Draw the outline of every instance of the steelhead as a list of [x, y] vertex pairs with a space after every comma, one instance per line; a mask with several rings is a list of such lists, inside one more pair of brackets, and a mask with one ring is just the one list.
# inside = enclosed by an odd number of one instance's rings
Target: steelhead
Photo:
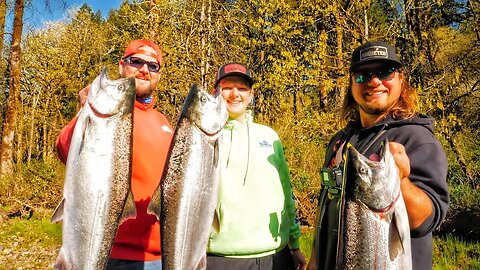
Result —
[[340, 252], [343, 256], [339, 261], [341, 262], [340, 269], [380, 269], [384, 270], [397, 269], [407, 270], [412, 268], [411, 264], [410, 231], [408, 218], [406, 209], [400, 188], [400, 178], [395, 162], [388, 146], [388, 140], [386, 140], [380, 154], [380, 161], [373, 161], [360, 154], [354, 147], [349, 147], [347, 158], [347, 174], [351, 189], [346, 190], [346, 195], [343, 234]]
[[219, 179], [219, 157], [218, 140], [228, 117], [225, 102], [221, 96], [214, 97], [198, 87], [193, 85], [186, 99], [175, 130], [169, 156], [162, 179], [152, 198], [148, 208], [148, 212], [156, 215], [161, 224], [162, 262], [163, 270], [189, 270], [206, 268], [206, 249], [213, 222], [217, 199]]
[[108, 79], [106, 69], [102, 73], [93, 82], [88, 94], [87, 100], [78, 114], [78, 119], [73, 132], [66, 165], [66, 174], [64, 182], [63, 198], [55, 211], [51, 221], [56, 222], [62, 220], [62, 244], [54, 269], [91, 270], [105, 269], [118, 227], [122, 220], [136, 216], [136, 209], [131, 190], [131, 168], [133, 113], [135, 94], [135, 83], [134, 78], [121, 79], [112, 81]]

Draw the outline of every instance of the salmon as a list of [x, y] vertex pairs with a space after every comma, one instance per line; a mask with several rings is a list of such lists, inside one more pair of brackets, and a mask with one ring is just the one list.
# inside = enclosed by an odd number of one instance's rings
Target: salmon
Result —
[[135, 78], [127, 78], [110, 81], [105, 68], [102, 73], [93, 82], [88, 94], [87, 100], [79, 112], [72, 138], [67, 159], [63, 193], [63, 198], [53, 214], [51, 221], [56, 222], [62, 220], [62, 245], [54, 267], [55, 269], [84, 270], [88, 269], [93, 270], [105, 269], [118, 227], [122, 220], [135, 217], [136, 213], [135, 203], [131, 191], [131, 167], [133, 114], [135, 95]]

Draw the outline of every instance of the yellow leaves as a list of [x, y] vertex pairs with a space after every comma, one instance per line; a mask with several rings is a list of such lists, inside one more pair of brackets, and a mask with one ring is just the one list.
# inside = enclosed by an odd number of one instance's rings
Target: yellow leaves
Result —
[[462, 127], [462, 121], [457, 116], [452, 113], [450, 113], [445, 117], [440, 119], [436, 119], [436, 122], [435, 129], [445, 134], [449, 134], [450, 136]]
[[423, 39], [428, 39], [429, 35], [428, 36], [428, 32], [424, 31], [421, 31], [422, 40]]
[[458, 83], [456, 82], [460, 82], [462, 73], [462, 69], [458, 67], [455, 67], [454, 72], [453, 78], [451, 84], [454, 85]]
[[448, 122], [452, 124], [459, 125], [461, 125], [461, 122], [459, 118], [455, 115], [451, 113], [450, 113], [447, 118]]
[[441, 111], [445, 110], [445, 108], [443, 104], [443, 101], [439, 99], [438, 99], [436, 103], [436, 107], [441, 110], [443, 110]]

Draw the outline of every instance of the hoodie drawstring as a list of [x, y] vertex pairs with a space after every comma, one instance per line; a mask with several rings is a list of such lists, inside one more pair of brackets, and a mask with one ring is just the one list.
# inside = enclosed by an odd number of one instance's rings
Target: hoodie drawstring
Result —
[[[246, 124], [247, 132], [247, 162], [244, 176], [243, 185], [245, 185], [247, 177], [249, 171], [251, 156], [250, 158], [251, 148], [251, 142], [250, 125], [250, 121], [247, 120]], [[230, 131], [230, 139], [229, 146], [228, 155], [226, 159], [226, 167], [228, 168], [230, 161], [231, 154], [232, 148], [235, 125], [234, 121], [230, 122], [232, 123], [227, 124], [227, 126], [223, 128], [228, 128]]]
[[244, 177], [243, 185], [245, 185], [249, 168], [250, 160], [250, 126], [249, 122], [247, 122], [247, 156], [247, 164]]

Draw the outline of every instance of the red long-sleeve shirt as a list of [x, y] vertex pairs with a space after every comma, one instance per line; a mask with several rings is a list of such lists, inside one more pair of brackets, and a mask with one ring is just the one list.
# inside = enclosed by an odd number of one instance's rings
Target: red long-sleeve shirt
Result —
[[[165, 116], [153, 108], [153, 103], [145, 105], [135, 100], [133, 135], [132, 174], [132, 181], [131, 186], [137, 209], [137, 218], [124, 221], [118, 230], [111, 253], [111, 258], [116, 259], [148, 261], [161, 259], [160, 224], [155, 216], [146, 213], [151, 196], [158, 185], [162, 176], [173, 134], [173, 130]], [[56, 142], [57, 152], [62, 162], [66, 163], [70, 144], [77, 118], [74, 118], [67, 126], [63, 128]]]

